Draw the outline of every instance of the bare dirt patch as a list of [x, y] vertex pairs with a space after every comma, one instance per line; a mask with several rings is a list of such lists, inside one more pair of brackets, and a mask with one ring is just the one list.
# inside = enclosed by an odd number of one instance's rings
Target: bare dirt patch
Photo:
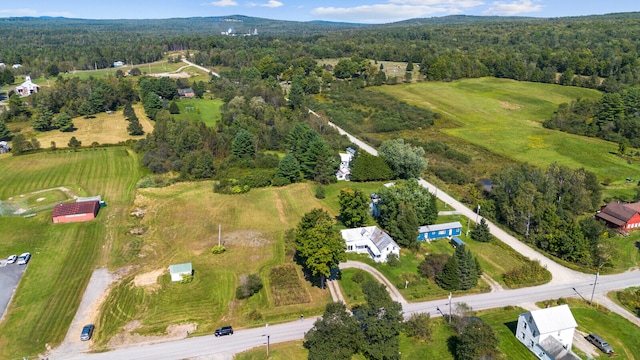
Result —
[[41, 198], [36, 199], [36, 202], [40, 202], [45, 200], [45, 198], [43, 197], [39, 197]]
[[127, 324], [123, 328], [123, 333], [121, 333], [112, 337], [108, 344], [108, 348], [121, 348], [131, 346], [137, 346], [182, 339], [186, 338], [190, 334], [197, 330], [197, 324], [194, 323], [178, 324], [169, 325], [166, 329], [166, 335], [150, 336], [144, 336], [134, 332], [140, 325], [140, 321], [135, 320]]
[[160, 73], [148, 74], [149, 76], [156, 77], [160, 77], [179, 78], [189, 78], [192, 76], [188, 73], [184, 72], [179, 72], [177, 73]]
[[157, 281], [158, 277], [164, 273], [167, 269], [160, 269], [149, 272], [138, 275], [134, 278], [133, 282], [135, 286], [152, 286], [157, 285]]
[[506, 110], [518, 110], [522, 108], [522, 106], [520, 105], [504, 101], [500, 101], [499, 103], [500, 107]]
[[227, 234], [223, 236], [224, 245], [233, 245], [255, 247], [261, 247], [266, 245], [271, 242], [261, 233], [256, 231], [246, 230], [242, 230], [240, 231], [235, 231]]
[[276, 192], [274, 192], [275, 202], [276, 208], [278, 213], [279, 219], [281, 223], [286, 223], [286, 218], [284, 213], [282, 201], [281, 201]]

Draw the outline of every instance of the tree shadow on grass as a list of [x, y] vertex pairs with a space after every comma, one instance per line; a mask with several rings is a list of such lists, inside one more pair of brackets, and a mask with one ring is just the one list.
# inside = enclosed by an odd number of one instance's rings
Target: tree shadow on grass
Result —
[[459, 341], [459, 337], [454, 335], [454, 336], [449, 337], [447, 340], [447, 345], [449, 352], [455, 356], [457, 348]]
[[516, 334], [517, 326], [517, 321], [510, 321], [512, 322], [507, 322], [502, 325], [505, 325], [511, 332], [511, 333], [515, 335]]

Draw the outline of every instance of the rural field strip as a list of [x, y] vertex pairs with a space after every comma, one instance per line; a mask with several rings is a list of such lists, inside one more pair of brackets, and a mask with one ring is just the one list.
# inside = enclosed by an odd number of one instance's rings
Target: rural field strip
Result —
[[193, 63], [187, 60], [183, 57], [182, 56], [181, 61], [186, 63], [203, 71], [213, 75], [217, 77], [219, 77], [221, 76], [217, 73], [204, 67]]
[[[492, 224], [488, 222], [492, 234], [509, 245], [522, 254], [531, 258], [540, 260], [553, 275], [553, 280], [546, 284], [534, 287], [455, 297], [455, 302], [464, 302], [476, 310], [481, 310], [546, 300], [563, 297], [588, 297], [592, 291], [597, 295], [596, 299], [613, 311], [635, 323], [639, 323], [635, 316], [622, 308], [613, 306], [609, 307], [610, 302], [605, 300], [607, 292], [640, 285], [640, 271], [636, 270], [614, 275], [604, 275], [599, 278], [597, 290], [594, 286], [592, 276], [574, 271], [560, 265], [543, 256]], [[109, 352], [90, 354], [66, 354], [62, 357], [50, 356], [50, 359], [147, 359], [151, 360], [196, 358], [217, 359], [231, 359], [232, 355], [252, 348], [266, 345], [265, 337], [268, 335], [271, 344], [303, 339], [305, 334], [313, 325], [315, 318], [309, 318], [303, 321], [296, 321], [270, 326], [266, 328], [256, 328], [236, 331], [231, 337], [217, 338], [212, 335], [197, 337], [157, 344], [120, 349]], [[427, 302], [403, 303], [404, 316], [420, 312], [428, 312], [432, 317], [439, 316], [448, 311], [451, 301], [442, 299]], [[442, 191], [438, 191], [437, 196], [462, 214], [473, 220], [475, 213]], [[328, 123], [366, 151], [377, 156], [377, 151], [333, 124]], [[420, 183], [435, 193], [435, 186], [420, 178]], [[388, 280], [382, 282], [393, 288]], [[335, 286], [334, 291], [339, 291], [339, 287]]]

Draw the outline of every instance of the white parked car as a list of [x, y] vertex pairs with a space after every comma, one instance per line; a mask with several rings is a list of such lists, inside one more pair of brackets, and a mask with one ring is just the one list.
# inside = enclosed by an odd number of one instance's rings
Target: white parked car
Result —
[[27, 253], [22, 253], [18, 258], [17, 264], [20, 265], [25, 265], [29, 262], [31, 255], [29, 252], [25, 252]]
[[16, 262], [17, 260], [17, 255], [14, 254], [14, 255], [9, 256], [7, 259], [7, 264], [12, 264]]

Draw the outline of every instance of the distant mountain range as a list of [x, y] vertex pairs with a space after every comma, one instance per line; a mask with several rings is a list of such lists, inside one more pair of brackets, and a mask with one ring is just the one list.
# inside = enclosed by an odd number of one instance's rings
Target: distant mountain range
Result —
[[0, 18], [0, 29], [5, 29], [13, 27], [26, 27], [42, 28], [61, 27], [65, 28], [88, 27], [108, 29], [114, 31], [134, 31], [140, 33], [162, 29], [164, 34], [219, 34], [231, 28], [236, 35], [251, 34], [257, 29], [259, 35], [307, 35], [348, 29], [365, 28], [380, 28], [421, 26], [455, 24], [469, 24], [499, 22], [537, 22], [560, 21], [570, 22], [575, 21], [601, 21], [640, 18], [640, 12], [587, 16], [556, 18], [480, 16], [455, 15], [440, 17], [408, 19], [404, 21], [382, 24], [363, 24], [342, 22], [320, 21], [299, 22], [295, 21], [276, 20], [239, 15], [210, 17], [173, 18], [165, 19], [145, 19], [139, 20], [129, 19], [107, 20], [79, 19], [59, 17], [22, 17]]

